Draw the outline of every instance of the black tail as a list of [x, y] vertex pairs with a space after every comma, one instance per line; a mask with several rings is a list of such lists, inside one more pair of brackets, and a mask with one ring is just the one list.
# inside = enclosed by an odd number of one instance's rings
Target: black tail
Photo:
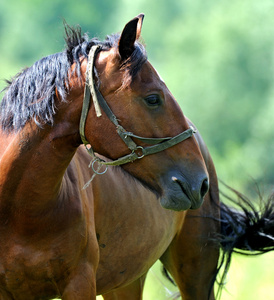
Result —
[[228, 206], [221, 202], [221, 221], [222, 247], [225, 252], [237, 252], [244, 253], [241, 250], [247, 251], [247, 254], [259, 254], [274, 250], [274, 194], [271, 195], [267, 201], [263, 201], [262, 197], [260, 197], [260, 201], [257, 209], [255, 202], [254, 204], [244, 195], [230, 188], [238, 197], [238, 201], [236, 201], [226, 195], [222, 194], [240, 208], [240, 210]]
[[259, 203], [250, 200], [245, 196], [234, 189], [228, 188], [237, 196], [238, 200], [234, 200], [229, 196], [222, 193], [220, 194], [233, 203], [235, 208], [230, 207], [223, 203], [221, 203], [221, 237], [220, 241], [223, 252], [220, 268], [224, 265], [224, 271], [219, 282], [221, 287], [223, 284], [228, 270], [230, 266], [232, 253], [238, 253], [248, 255], [256, 255], [265, 253], [274, 250], [274, 193], [265, 202], [259, 194]]

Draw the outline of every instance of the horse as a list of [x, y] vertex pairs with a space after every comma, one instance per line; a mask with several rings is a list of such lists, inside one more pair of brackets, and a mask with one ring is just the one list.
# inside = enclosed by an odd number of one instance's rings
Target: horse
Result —
[[[109, 35], [104, 42], [81, 34], [81, 28], [74, 29], [66, 25], [66, 49], [62, 52], [43, 58], [30, 67], [17, 74], [7, 85], [0, 107], [0, 275], [0, 299], [50, 299], [58, 297], [64, 300], [96, 299], [96, 295], [102, 294], [105, 299], [142, 299], [142, 289], [148, 269], [159, 259], [176, 282], [184, 299], [215, 299], [212, 286], [216, 277], [220, 247], [212, 238], [222, 231], [222, 208], [219, 204], [218, 182], [214, 165], [205, 144], [193, 123], [185, 117], [181, 109], [163, 81], [148, 60], [144, 46], [139, 41], [144, 15], [140, 14], [126, 24], [121, 34]], [[226, 237], [231, 234], [225, 221]]]

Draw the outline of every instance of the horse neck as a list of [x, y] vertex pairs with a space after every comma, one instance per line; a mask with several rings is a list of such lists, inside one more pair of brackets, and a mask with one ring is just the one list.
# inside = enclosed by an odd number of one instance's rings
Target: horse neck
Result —
[[[37, 213], [41, 214], [44, 210], [48, 210], [56, 206], [56, 201], [63, 201], [63, 195], [61, 191], [65, 173], [77, 149], [78, 129], [74, 124], [70, 122], [62, 115], [56, 117], [56, 122], [53, 126], [45, 125], [43, 129], [38, 128], [33, 122], [29, 122], [25, 127], [18, 132], [7, 135], [4, 133], [0, 132], [1, 145], [5, 144], [5, 149], [0, 157], [0, 213], [3, 207], [13, 207], [14, 211], [18, 211], [33, 214]], [[65, 180], [69, 180], [68, 175]]]

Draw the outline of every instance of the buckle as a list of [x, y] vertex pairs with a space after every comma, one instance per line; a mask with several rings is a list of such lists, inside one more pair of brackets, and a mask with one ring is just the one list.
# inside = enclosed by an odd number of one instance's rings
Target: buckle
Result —
[[[96, 158], [92, 161], [91, 167], [94, 173], [98, 175], [102, 175], [106, 173], [108, 169], [108, 166], [103, 164], [102, 162], [104, 161], [100, 160], [102, 159]], [[105, 168], [101, 173], [100, 170], [102, 166], [105, 166]], [[97, 161], [98, 165], [97, 169], [95, 169], [95, 164]]]
[[[143, 150], [145, 149], [141, 146], [137, 146], [136, 149], [132, 150], [133, 151], [131, 152], [136, 154], [138, 159], [140, 159], [144, 157], [145, 156]], [[141, 154], [137, 152], [140, 152], [141, 150]]]

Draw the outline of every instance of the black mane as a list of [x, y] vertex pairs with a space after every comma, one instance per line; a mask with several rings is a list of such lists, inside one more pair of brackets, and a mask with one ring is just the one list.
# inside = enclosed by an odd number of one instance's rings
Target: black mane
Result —
[[[93, 45], [101, 44], [101, 50], [107, 50], [113, 47], [117, 47], [120, 35], [116, 34], [107, 37], [105, 41], [101, 42], [96, 38], [90, 40], [86, 34], [82, 35], [80, 27], [73, 28], [65, 24], [65, 33], [66, 49], [62, 52], [45, 57], [38, 61], [32, 66], [23, 70], [14, 77], [11, 81], [7, 81], [7, 86], [4, 90], [5, 94], [0, 104], [0, 126], [6, 132], [17, 131], [24, 127], [27, 122], [32, 119], [35, 120], [36, 124], [41, 127], [45, 124], [53, 125], [54, 121], [53, 119], [56, 112], [55, 97], [57, 92], [62, 101], [66, 101], [68, 81], [68, 73], [71, 66], [75, 61], [77, 75], [80, 75], [80, 66], [82, 58], [87, 58], [90, 50]], [[126, 68], [126, 73], [125, 82], [129, 82], [128, 78], [133, 78], [140, 68], [146, 59], [146, 54], [144, 48], [141, 44], [137, 43], [134, 51], [130, 58], [121, 64], [121, 68]]]

